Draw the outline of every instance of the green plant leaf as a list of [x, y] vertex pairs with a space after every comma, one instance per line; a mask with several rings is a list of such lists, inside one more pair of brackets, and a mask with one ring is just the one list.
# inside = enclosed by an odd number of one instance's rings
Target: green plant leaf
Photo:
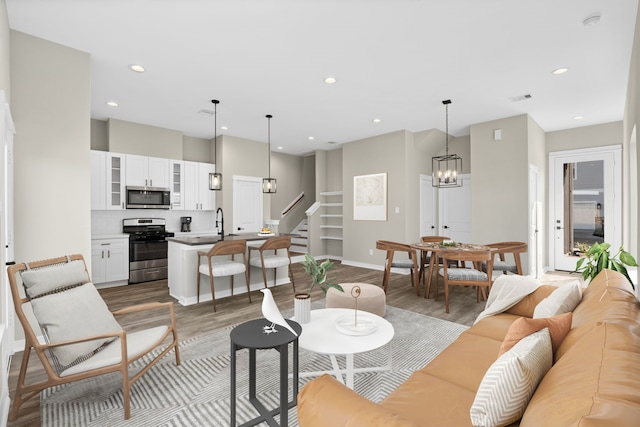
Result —
[[620, 256], [620, 261], [626, 265], [631, 266], [636, 266], [638, 265], [635, 259], [629, 252], [622, 250], [621, 249]]

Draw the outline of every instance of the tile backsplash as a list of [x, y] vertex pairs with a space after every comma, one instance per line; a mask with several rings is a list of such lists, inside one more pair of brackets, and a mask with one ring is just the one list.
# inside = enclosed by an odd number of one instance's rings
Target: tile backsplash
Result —
[[[190, 211], [168, 210], [144, 209], [129, 209], [127, 210], [99, 211], [92, 211], [92, 218], [91, 223], [92, 235], [105, 235], [122, 233], [123, 219], [130, 218], [162, 218], [166, 219], [166, 227], [167, 231], [180, 232], [180, 217], [185, 216], [192, 216], [191, 233], [198, 233], [215, 232], [215, 211]], [[231, 219], [224, 218], [229, 222]]]

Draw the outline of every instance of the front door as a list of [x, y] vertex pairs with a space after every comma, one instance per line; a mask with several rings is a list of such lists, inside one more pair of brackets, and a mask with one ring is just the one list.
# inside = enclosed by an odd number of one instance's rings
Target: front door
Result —
[[610, 243], [615, 254], [622, 242], [621, 163], [621, 151], [619, 146], [551, 153], [549, 158], [550, 172], [549, 186], [550, 192], [550, 267], [556, 270], [573, 271], [580, 256], [594, 243]]
[[263, 225], [263, 205], [262, 178], [241, 176], [233, 176], [233, 229], [229, 233], [259, 232]]

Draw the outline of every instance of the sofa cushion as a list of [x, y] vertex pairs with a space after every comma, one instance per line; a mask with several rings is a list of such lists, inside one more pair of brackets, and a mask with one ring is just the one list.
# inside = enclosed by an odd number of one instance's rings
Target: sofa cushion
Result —
[[533, 393], [539, 382], [551, 367], [552, 361], [551, 339], [548, 329], [545, 328], [522, 339], [508, 351], [498, 358], [487, 371], [479, 387], [470, 411], [471, 422], [474, 426], [491, 427], [506, 426], [521, 418]]
[[539, 385], [526, 410], [521, 421], [521, 427], [608, 426], [637, 426], [640, 419], [640, 394], [637, 389], [640, 382], [640, 336], [632, 328], [617, 324], [607, 323], [598, 323], [572, 347], [570, 351], [557, 361]]
[[527, 336], [544, 328], [548, 328], [550, 333], [553, 352], [555, 352], [571, 328], [572, 313], [568, 312], [557, 316], [546, 318], [531, 319], [522, 317], [513, 322], [506, 335], [500, 348], [499, 355], [501, 355], [512, 348], [518, 341]]
[[536, 318], [546, 318], [573, 311], [580, 302], [582, 297], [582, 293], [580, 283], [577, 281], [559, 287], [546, 298], [539, 303], [534, 310], [533, 317]]

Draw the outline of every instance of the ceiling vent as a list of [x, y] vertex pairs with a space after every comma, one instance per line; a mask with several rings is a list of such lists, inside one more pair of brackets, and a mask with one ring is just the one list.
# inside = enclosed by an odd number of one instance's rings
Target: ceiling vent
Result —
[[333, 144], [331, 145], [338, 143], [335, 141], [329, 141], [326, 143], [331, 144]]
[[518, 96], [510, 98], [509, 99], [513, 102], [517, 102], [529, 99], [531, 99], [533, 95], [527, 94], [524, 95]]
[[214, 115], [214, 111], [206, 109], [200, 109], [202, 110], [198, 111], [198, 114], [210, 116], [212, 116]]

